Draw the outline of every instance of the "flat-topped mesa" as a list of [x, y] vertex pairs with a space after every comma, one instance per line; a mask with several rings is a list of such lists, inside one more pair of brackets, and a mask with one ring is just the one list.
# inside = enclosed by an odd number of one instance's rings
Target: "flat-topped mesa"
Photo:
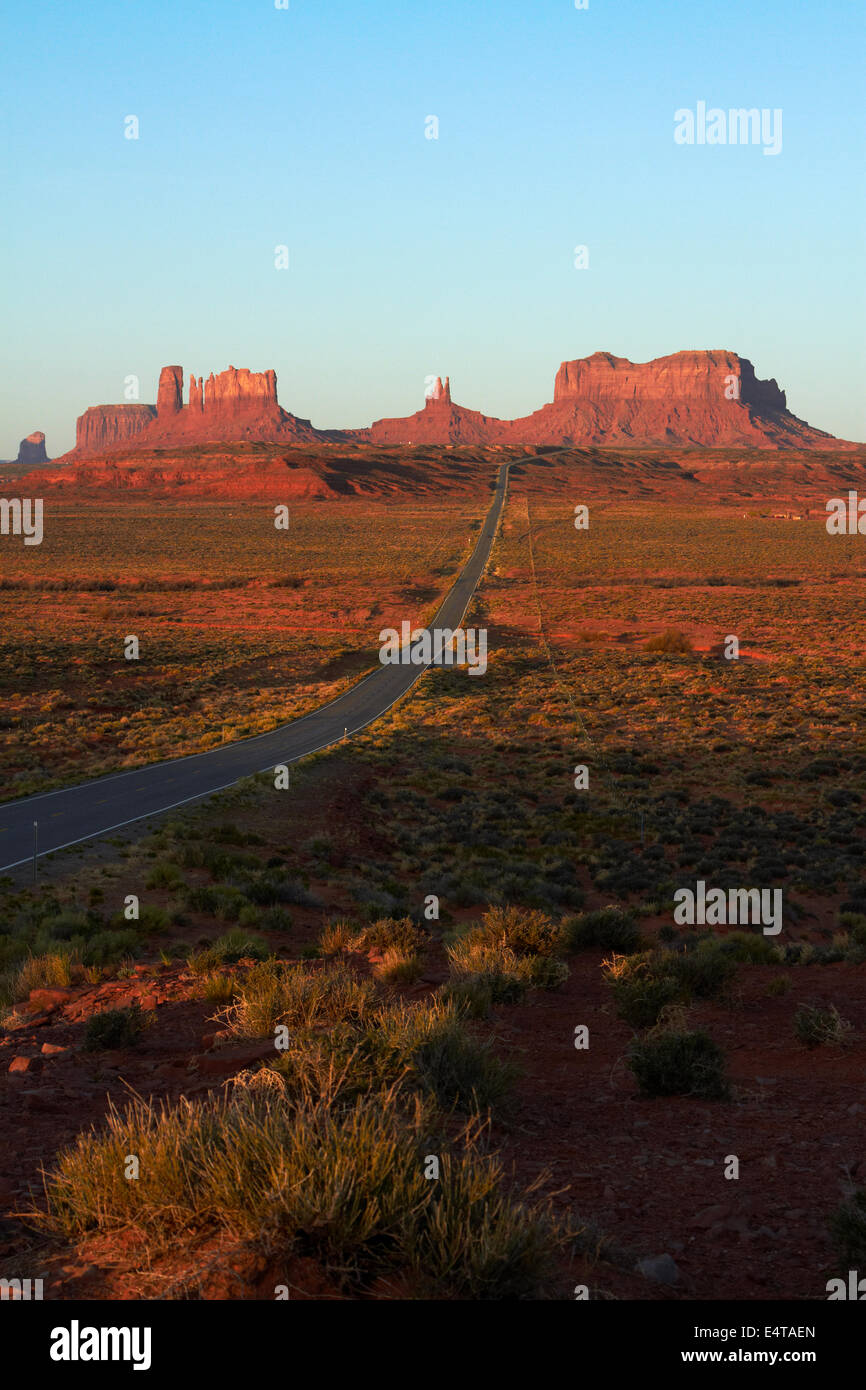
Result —
[[591, 402], [617, 401], [622, 404], [639, 399], [643, 403], [664, 402], [671, 406], [685, 402], [699, 402], [717, 406], [720, 401], [739, 401], [765, 410], [782, 411], [786, 410], [786, 397], [774, 380], [764, 381], [757, 379], [752, 362], [729, 350], [686, 350], [644, 363], [636, 363], [606, 352], [597, 352], [586, 358], [562, 363], [555, 378], [554, 403], [576, 399]]
[[183, 367], [175, 365], [165, 367], [161, 370], [157, 398], [157, 413], [160, 419], [177, 414], [183, 409]]
[[553, 402], [524, 418], [509, 423], [513, 437], [527, 443], [559, 443], [607, 446], [683, 446], [771, 448], [807, 448], [854, 447], [806, 424], [788, 411], [785, 394], [774, 380], [758, 380], [751, 361], [730, 350], [687, 350], [639, 364], [606, 352], [597, 352], [586, 358], [562, 363], [556, 376]]

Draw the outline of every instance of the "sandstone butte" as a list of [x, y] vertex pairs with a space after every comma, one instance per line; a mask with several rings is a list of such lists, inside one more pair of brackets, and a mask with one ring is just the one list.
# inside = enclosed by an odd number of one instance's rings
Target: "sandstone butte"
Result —
[[257, 373], [233, 367], [205, 379], [190, 375], [185, 405], [183, 369], [178, 365], [162, 368], [155, 405], [136, 404], [92, 406], [77, 421], [76, 446], [59, 461], [75, 461], [112, 451], [240, 441], [301, 443], [353, 441], [385, 445], [405, 444], [634, 446], [729, 446], [765, 449], [855, 449], [860, 447], [812, 427], [788, 411], [785, 394], [774, 380], [758, 380], [751, 361], [728, 350], [687, 350], [639, 364], [602, 352], [561, 365], [555, 377], [553, 400], [525, 418], [498, 420], [453, 403], [449, 379], [436, 378], [422, 409], [407, 417], [376, 420], [369, 428], [345, 431], [317, 429], [279, 406], [275, 371]]
[[45, 446], [45, 434], [40, 431], [34, 431], [20, 442], [18, 454], [16, 462], [20, 464], [39, 464], [49, 461]]

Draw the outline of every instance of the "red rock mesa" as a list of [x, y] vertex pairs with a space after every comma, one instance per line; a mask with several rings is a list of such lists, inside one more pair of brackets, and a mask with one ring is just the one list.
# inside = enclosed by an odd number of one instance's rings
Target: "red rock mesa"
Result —
[[380, 419], [367, 429], [344, 431], [319, 430], [279, 406], [275, 371], [257, 372], [231, 367], [215, 376], [189, 378], [188, 405], [183, 403], [183, 369], [177, 365], [161, 371], [156, 405], [91, 406], [78, 420], [76, 446], [66, 458], [77, 459], [117, 449], [165, 447], [224, 441], [306, 442], [355, 440], [380, 444], [672, 446], [820, 449], [858, 448], [808, 425], [787, 409], [786, 396], [774, 380], [759, 380], [750, 361], [729, 350], [690, 350], [638, 364], [605, 352], [561, 364], [554, 383], [553, 401], [528, 416], [512, 420], [497, 419], [453, 403], [449, 378], [436, 377], [420, 410], [409, 416]]

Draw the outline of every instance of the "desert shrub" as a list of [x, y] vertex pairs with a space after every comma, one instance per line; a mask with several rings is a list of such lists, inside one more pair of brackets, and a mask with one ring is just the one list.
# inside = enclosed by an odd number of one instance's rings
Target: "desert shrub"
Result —
[[258, 924], [261, 929], [275, 932], [280, 931], [286, 932], [290, 930], [293, 924], [293, 919], [284, 906], [273, 905], [266, 908], [260, 914]]
[[159, 889], [164, 888], [175, 889], [183, 886], [184, 881], [176, 865], [169, 860], [158, 860], [151, 868], [144, 885], [149, 889]]
[[722, 951], [736, 961], [751, 964], [778, 964], [780, 960], [779, 948], [761, 934], [735, 931], [723, 938], [720, 945]]
[[547, 955], [540, 955], [529, 959], [529, 976], [531, 985], [536, 988], [550, 991], [561, 987], [569, 977], [569, 969], [567, 964], [563, 961]]
[[445, 1002], [453, 1004], [460, 1014], [471, 1018], [482, 1019], [487, 1017], [493, 1004], [493, 990], [488, 980], [483, 975], [469, 975], [449, 982], [441, 986], [436, 995]]
[[481, 923], [472, 927], [467, 934], [467, 939], [478, 942], [501, 943], [520, 956], [535, 955], [558, 955], [565, 949], [565, 940], [561, 926], [541, 910], [514, 906], [501, 907], [493, 906], [483, 915]]
[[27, 999], [31, 990], [38, 988], [55, 987], [69, 987], [73, 982], [76, 959], [71, 952], [61, 950], [27, 958], [15, 972], [12, 988], [13, 998], [18, 1001]]
[[84, 1051], [93, 1051], [136, 1047], [144, 1028], [145, 1021], [140, 1007], [135, 1003], [127, 1007], [108, 1010], [92, 1016], [88, 1021], [85, 1030], [83, 1045]]
[[327, 1097], [332, 1104], [344, 1103], [385, 1085], [432, 1095], [447, 1110], [485, 1108], [498, 1104], [510, 1085], [516, 1069], [496, 1056], [492, 1039], [478, 1039], [468, 1031], [457, 1007], [437, 997], [422, 1004], [383, 1007], [359, 1021], [337, 1023], [317, 1030], [301, 1029], [292, 1036], [290, 1045], [271, 1066], [285, 1077], [292, 1096]]
[[446, 947], [452, 980], [459, 982], [469, 977], [480, 979], [487, 990], [493, 1003], [514, 1003], [522, 999], [531, 983], [528, 958], [518, 956], [509, 946], [472, 939], [471, 934]]
[[644, 649], [649, 652], [669, 653], [689, 653], [693, 651], [693, 643], [687, 635], [675, 629], [669, 628], [663, 632], [652, 637], [646, 642]]
[[84, 938], [102, 929], [104, 925], [104, 919], [94, 910], [69, 907], [45, 915], [42, 920], [42, 926], [52, 940], [69, 940], [73, 938]]
[[246, 894], [236, 887], [225, 885], [217, 885], [215, 889], [216, 905], [214, 911], [218, 920], [229, 922], [238, 922], [242, 911], [251, 906]]
[[239, 998], [226, 1012], [226, 1022], [231, 1031], [242, 1037], [263, 1037], [272, 1034], [277, 1024], [286, 1024], [289, 1028], [310, 1027], [340, 1022], [359, 1022], [372, 1010], [375, 1000], [375, 989], [370, 981], [361, 981], [340, 961], [319, 969], [303, 966], [293, 966], [274, 961], [266, 961], [252, 968], [240, 986]]
[[418, 926], [408, 916], [401, 919], [389, 918], [381, 918], [353, 935], [349, 943], [352, 950], [360, 952], [368, 952], [374, 949], [382, 950], [392, 947], [408, 952], [416, 952], [425, 948], [429, 943], [428, 933], [422, 928]]
[[[153, 904], [145, 903], [139, 906], [139, 916], [136, 920], [139, 932], [159, 934], [166, 932], [171, 922], [169, 912]], [[117, 917], [116, 925], [122, 929], [130, 924], [121, 912]]]
[[852, 1268], [862, 1268], [866, 1261], [866, 1190], [858, 1189], [832, 1213], [829, 1222], [829, 1231], [839, 1259], [843, 1265]]
[[810, 1049], [827, 1044], [843, 1045], [852, 1029], [852, 1025], [840, 1016], [834, 1004], [828, 1007], [801, 1005], [796, 1012], [794, 1022], [794, 1032], [799, 1042]]
[[681, 997], [681, 990], [676, 980], [669, 976], [654, 977], [646, 973], [637, 972], [609, 980], [618, 1016], [632, 1027], [638, 1029], [647, 1029], [656, 1024], [664, 1008]]
[[736, 960], [723, 952], [718, 941], [708, 939], [692, 950], [682, 951], [659, 949], [623, 956], [615, 955], [603, 964], [619, 1016], [634, 1028], [647, 1028], [656, 1023], [664, 1008], [675, 1001], [686, 1002], [693, 998], [718, 998], [726, 993], [737, 970]]
[[79, 945], [81, 961], [85, 967], [99, 967], [116, 963], [139, 954], [141, 946], [138, 933], [128, 925], [125, 929], [110, 930], [98, 933]]
[[280, 869], [274, 868], [246, 876], [238, 880], [238, 885], [252, 902], [262, 907], [274, 907], [281, 904], [289, 904], [302, 907], [319, 908], [323, 906], [321, 899], [315, 894], [310, 892], [301, 882], [287, 877]]
[[[47, 1228], [68, 1238], [96, 1229], [111, 1230], [133, 1225], [164, 1245], [192, 1231], [225, 1231], [287, 1257], [296, 1251], [316, 1257], [346, 1289], [362, 1287], [399, 1270], [414, 1281], [420, 1294], [441, 1298], [504, 1299], [536, 1297], [553, 1272], [563, 1242], [546, 1205], [521, 1202], [508, 1194], [500, 1160], [485, 1151], [483, 1126], [475, 1120], [441, 1150], [439, 1180], [426, 1180], [424, 1159], [439, 1124], [427, 1105], [403, 1108], [392, 1093], [372, 1094], [338, 1110], [314, 1103], [292, 1108], [270, 1089], [238, 1085], [229, 1096], [153, 1107], [138, 1100], [122, 1111], [112, 1108], [102, 1131], [86, 1131], [59, 1158], [46, 1180]], [[141, 1179], [131, 1184], [124, 1177], [124, 1156], [132, 1151], [141, 1158]]]
[[563, 928], [568, 950], [573, 952], [594, 948], [627, 953], [639, 950], [642, 943], [639, 930], [631, 914], [622, 908], [614, 905], [566, 919]]
[[859, 912], [840, 912], [839, 917], [839, 926], [848, 933], [853, 943], [858, 946], [866, 946], [866, 914]]
[[773, 977], [766, 986], [764, 993], [769, 997], [778, 997], [787, 993], [791, 988], [791, 978], [787, 975], [781, 974]]
[[202, 995], [208, 1002], [221, 1005], [229, 1004], [238, 994], [238, 985], [234, 976], [218, 970], [207, 972], [201, 982]]
[[186, 889], [183, 897], [185, 905], [190, 911], [211, 915], [215, 915], [220, 901], [218, 891], [212, 886], [196, 885]]
[[355, 930], [350, 923], [344, 920], [330, 921], [322, 931], [319, 944], [323, 955], [336, 955], [349, 948]]
[[411, 984], [419, 979], [424, 969], [423, 960], [420, 954], [395, 947], [389, 947], [383, 953], [382, 957], [374, 964], [373, 973], [380, 982], [387, 985]]
[[717, 941], [710, 939], [701, 942], [696, 948], [681, 952], [660, 952], [653, 962], [653, 968], [660, 974], [671, 974], [678, 982], [685, 998], [697, 997], [707, 999], [720, 997], [726, 993], [737, 971], [737, 961], [721, 949]]
[[653, 1097], [679, 1095], [687, 1095], [710, 1099], [721, 1099], [728, 1096], [729, 1090], [723, 1053], [716, 1043], [704, 1032], [662, 1031], [633, 1040], [626, 1059], [637, 1081], [641, 1094]]
[[515, 1074], [514, 1068], [496, 1056], [491, 1038], [479, 1039], [470, 1034], [454, 1007], [435, 999], [421, 1006], [403, 1006], [380, 1013], [375, 1020], [384, 1044], [406, 1066], [422, 1089], [432, 1094], [444, 1107], [486, 1108], [499, 1102], [508, 1089]]
[[202, 951], [189, 958], [189, 965], [194, 973], [205, 973], [222, 965], [231, 964], [246, 958], [262, 961], [270, 954], [269, 947], [262, 937], [237, 927], [229, 930]]
[[223, 822], [214, 827], [209, 831], [209, 835], [213, 842], [223, 845], [243, 846], [249, 844], [262, 844], [262, 837], [254, 833], [242, 831], [234, 822]]

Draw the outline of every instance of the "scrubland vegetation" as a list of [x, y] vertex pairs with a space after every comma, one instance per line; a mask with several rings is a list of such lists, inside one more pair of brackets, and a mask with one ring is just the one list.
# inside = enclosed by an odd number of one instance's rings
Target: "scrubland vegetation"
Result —
[[[430, 672], [396, 710], [347, 744], [306, 761], [285, 793], [258, 777], [200, 809], [173, 815], [138, 843], [119, 844], [98, 869], [55, 858], [38, 891], [8, 882], [1, 897], [0, 998], [13, 1037], [36, 990], [107, 991], [74, 1038], [96, 1065], [117, 1047], [146, 1063], [164, 1021], [162, 1002], [145, 1021], [122, 994], [137, 968], [160, 971], [218, 1035], [213, 1053], [262, 1049], [222, 1087], [161, 1089], [142, 1072], [143, 1098], [121, 1098], [47, 1160], [37, 1228], [44, 1239], [70, 1243], [132, 1227], [143, 1234], [140, 1272], [178, 1240], [223, 1236], [267, 1250], [269, 1278], [304, 1281], [293, 1261], [315, 1260], [333, 1297], [568, 1298], [581, 1278], [598, 1290], [625, 1289], [635, 1261], [586, 1223], [600, 1209], [616, 1240], [655, 1254], [670, 1233], [706, 1297], [741, 1256], [755, 1280], [748, 1292], [821, 1296], [823, 1272], [863, 1251], [863, 1192], [840, 1197], [833, 1173], [849, 1155], [822, 1150], [823, 1133], [855, 1134], [851, 1097], [866, 1035], [866, 904], [862, 646], [855, 639], [864, 578], [853, 550], [810, 525], [781, 529], [754, 517], [681, 516], [673, 510], [595, 508], [586, 535], [547, 499], [531, 505], [536, 582], [528, 560], [526, 504], [512, 496], [490, 573], [465, 621], [489, 629], [489, 668], [482, 680], [449, 669]], [[245, 589], [208, 591], [206, 555], [190, 552], [203, 577], [185, 596], [183, 639], [201, 680], [208, 602], [219, 603], [227, 644], [263, 642], [241, 665], [214, 663], [212, 696], [253, 732], [245, 670], [261, 685], [261, 652], [276, 665], [260, 718], [274, 722], [331, 691], [315, 674], [338, 650], [320, 630], [326, 606], [353, 589], [368, 611], [354, 637], [423, 613], [462, 556], [467, 532], [411, 518], [400, 534], [406, 581], [375, 614], [393, 540], [300, 531], [291, 573], [315, 574], [315, 589], [266, 589], [250, 552], [235, 558]], [[673, 894], [700, 879], [721, 888], [756, 885], [784, 890], [784, 930], [677, 926]], [[736, 1247], [716, 1209], [738, 1201], [720, 1175], [726, 1152], [740, 1152], [757, 1235]], [[159, 684], [147, 681], [145, 732], [125, 753], [145, 761], [161, 723]], [[284, 591], [309, 628], [297, 650], [282, 632]], [[803, 1186], [802, 1216], [785, 1223], [781, 1176]], [[696, 1253], [691, 1218], [704, 1202], [714, 1258]], [[83, 776], [99, 769], [68, 729], [63, 736]], [[240, 614], [272, 613], [273, 627], [250, 638]], [[49, 745], [39, 735], [26, 776], [43, 776]], [[121, 1156], [139, 1153], [146, 1181], [125, 1181]], [[0, 599], [31, 604], [49, 591], [13, 589]], [[42, 650], [22, 671], [45, 690]], [[215, 569], [232, 578], [214, 533], [207, 535]], [[726, 661], [719, 644], [738, 633], [741, 660]], [[6, 745], [21, 759], [21, 724], [12, 724]], [[140, 895], [139, 919], [122, 914], [127, 893]], [[576, 766], [589, 768], [589, 789], [574, 786]], [[120, 736], [117, 712], [105, 707], [112, 740]], [[97, 601], [84, 589], [71, 591], [73, 605]], [[580, 1052], [573, 1033], [585, 1023], [589, 1045]], [[110, 689], [140, 677], [122, 670]]]

